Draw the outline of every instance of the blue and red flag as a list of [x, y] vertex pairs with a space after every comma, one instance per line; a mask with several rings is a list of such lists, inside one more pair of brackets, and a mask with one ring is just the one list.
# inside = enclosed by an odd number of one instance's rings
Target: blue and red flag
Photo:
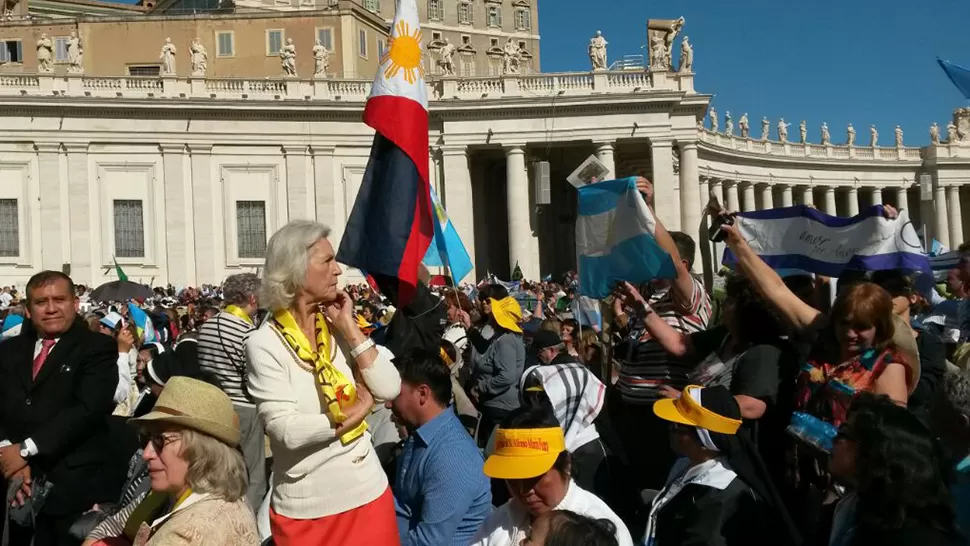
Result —
[[364, 122], [376, 131], [369, 161], [336, 257], [339, 262], [366, 272], [397, 278], [399, 282], [397, 306], [406, 305], [414, 295], [418, 280], [418, 268], [434, 236], [433, 219], [429, 179], [428, 104], [422, 65], [422, 39], [416, 0], [397, 0], [389, 47], [381, 60], [364, 113]]

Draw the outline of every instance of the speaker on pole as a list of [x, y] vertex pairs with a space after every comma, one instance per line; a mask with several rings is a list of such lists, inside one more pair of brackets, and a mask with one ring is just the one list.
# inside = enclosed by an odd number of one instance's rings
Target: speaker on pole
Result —
[[535, 198], [535, 204], [540, 205], [546, 205], [551, 204], [550, 169], [550, 163], [547, 161], [540, 161], [534, 164]]

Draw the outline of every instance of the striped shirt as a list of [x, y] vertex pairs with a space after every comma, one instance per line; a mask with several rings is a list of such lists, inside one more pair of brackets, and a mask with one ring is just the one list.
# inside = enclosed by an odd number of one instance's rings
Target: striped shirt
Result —
[[[659, 398], [657, 388], [663, 384], [681, 388], [686, 385], [689, 367], [667, 353], [658, 342], [654, 340], [639, 321], [631, 329], [629, 336], [616, 346], [615, 355], [621, 366], [617, 387], [624, 403], [639, 404], [651, 403]], [[686, 315], [675, 302], [669, 288], [656, 291], [649, 298], [649, 304], [656, 314], [677, 331], [688, 334], [699, 332], [707, 328], [712, 309], [710, 298], [703, 286], [696, 278], [692, 278], [693, 286], [688, 311]]]
[[203, 324], [199, 334], [197, 351], [199, 364], [202, 371], [212, 375], [217, 379], [223, 391], [227, 394], [234, 404], [255, 408], [247, 393], [246, 386], [247, 376], [246, 369], [247, 363], [244, 343], [254, 329], [252, 325], [229, 313], [221, 312]]

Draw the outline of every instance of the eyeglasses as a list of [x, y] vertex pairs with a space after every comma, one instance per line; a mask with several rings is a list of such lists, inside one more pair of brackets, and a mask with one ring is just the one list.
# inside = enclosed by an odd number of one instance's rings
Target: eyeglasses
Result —
[[181, 439], [181, 435], [172, 433], [168, 435], [164, 433], [159, 432], [157, 433], [143, 433], [140, 438], [140, 443], [142, 446], [146, 446], [150, 443], [156, 453], [161, 453], [165, 446]]

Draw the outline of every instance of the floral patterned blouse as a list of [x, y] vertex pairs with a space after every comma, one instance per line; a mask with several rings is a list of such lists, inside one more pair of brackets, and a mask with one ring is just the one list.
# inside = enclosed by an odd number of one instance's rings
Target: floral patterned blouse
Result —
[[837, 427], [845, 420], [850, 406], [857, 393], [873, 390], [875, 382], [889, 364], [896, 361], [892, 350], [869, 349], [851, 360], [835, 365], [809, 358], [798, 375], [796, 387], [796, 410], [808, 413]]

